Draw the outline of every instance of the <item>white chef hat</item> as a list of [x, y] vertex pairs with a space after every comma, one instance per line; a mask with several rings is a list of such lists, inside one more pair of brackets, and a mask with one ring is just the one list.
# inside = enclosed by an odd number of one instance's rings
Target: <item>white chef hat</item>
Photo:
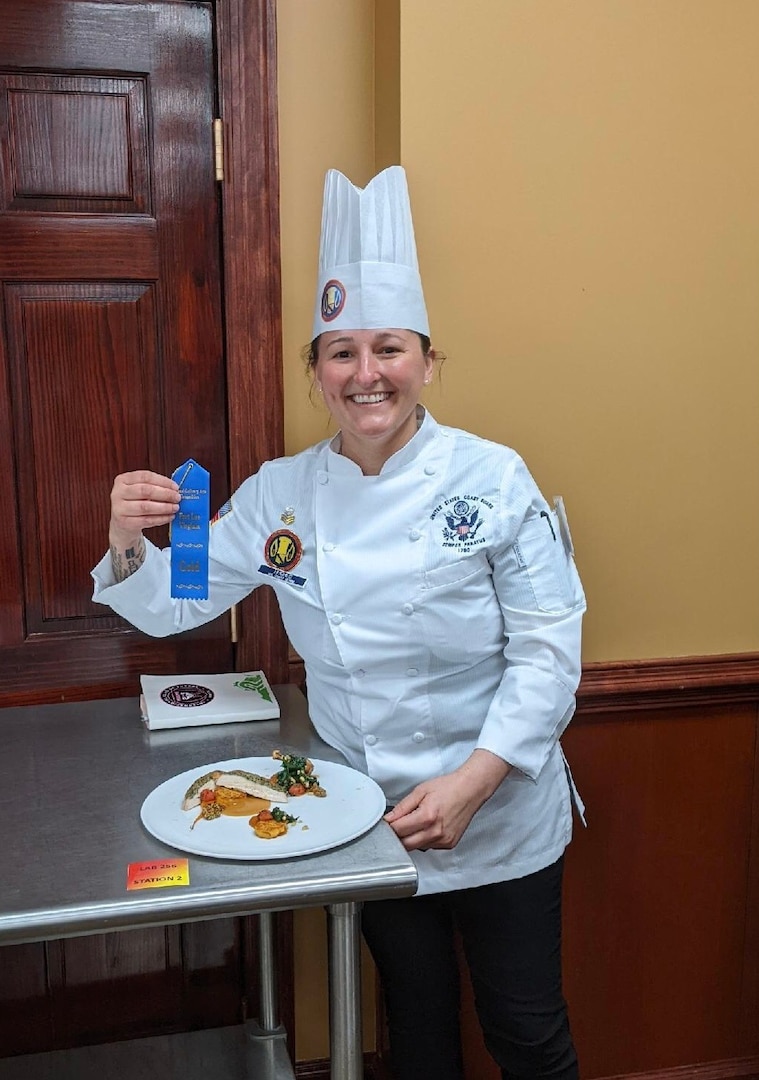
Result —
[[358, 188], [336, 169], [328, 171], [325, 180], [320, 243], [318, 283], [313, 326], [313, 339], [325, 331], [341, 329], [359, 330], [391, 327], [410, 330], [429, 336], [429, 327], [420, 276], [405, 171], [401, 166], [393, 166], [376, 175], [364, 189]]

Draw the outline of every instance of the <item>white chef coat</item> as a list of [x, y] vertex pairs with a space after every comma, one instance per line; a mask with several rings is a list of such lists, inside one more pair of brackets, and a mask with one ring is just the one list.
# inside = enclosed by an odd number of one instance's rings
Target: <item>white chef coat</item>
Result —
[[477, 814], [454, 850], [413, 852], [422, 893], [470, 887], [523, 876], [551, 864], [560, 856], [571, 836], [572, 785], [558, 740], [572, 716], [580, 670], [580, 628], [585, 602], [565, 528], [539, 491], [521, 458], [512, 450], [463, 431], [440, 425], [426, 412], [417, 434], [387, 461], [378, 476], [364, 476], [357, 465], [339, 453], [339, 435], [292, 457], [270, 461], [243, 483], [211, 527], [208, 601], [171, 600], [169, 555], [147, 542], [146, 561], [136, 573], [116, 585], [108, 556], [94, 569], [94, 597], [155, 637], [176, 633], [214, 618], [263, 583], [275, 588], [289, 639], [305, 662], [310, 717], [320, 736], [343, 753], [351, 765], [376, 779], [393, 805], [422, 781], [457, 769], [476, 747], [487, 749], [515, 767]]

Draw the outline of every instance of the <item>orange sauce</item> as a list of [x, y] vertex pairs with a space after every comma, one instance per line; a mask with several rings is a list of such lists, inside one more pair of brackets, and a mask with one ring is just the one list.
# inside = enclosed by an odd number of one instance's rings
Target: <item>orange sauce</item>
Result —
[[223, 806], [222, 813], [227, 816], [242, 816], [249, 817], [259, 812], [264, 809], [269, 809], [271, 805], [270, 801], [262, 798], [251, 796], [244, 796], [238, 799], [231, 800], [228, 805]]

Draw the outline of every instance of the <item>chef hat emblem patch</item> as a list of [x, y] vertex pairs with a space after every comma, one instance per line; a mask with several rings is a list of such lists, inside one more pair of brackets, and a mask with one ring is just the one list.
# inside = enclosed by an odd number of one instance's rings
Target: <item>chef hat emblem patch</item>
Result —
[[264, 550], [264, 558], [270, 567], [283, 571], [289, 571], [297, 565], [303, 554], [303, 547], [300, 538], [294, 533], [287, 529], [280, 529], [271, 534], [266, 542]]
[[322, 292], [321, 305], [321, 312], [322, 318], [325, 322], [329, 322], [335, 319], [342, 311], [346, 300], [346, 292], [342, 283], [336, 279], [332, 279], [326, 283]]

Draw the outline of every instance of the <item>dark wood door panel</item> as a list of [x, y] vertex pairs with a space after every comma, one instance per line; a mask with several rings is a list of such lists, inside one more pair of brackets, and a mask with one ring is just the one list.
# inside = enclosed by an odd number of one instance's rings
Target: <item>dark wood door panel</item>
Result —
[[155, 219], [148, 217], [97, 217], [91, 216], [63, 217], [34, 213], [21, 215], [0, 214], [0, 281], [77, 281], [130, 280], [155, 281], [159, 275], [158, 227]]
[[162, 406], [157, 355], [155, 290], [152, 285], [126, 283], [88, 284], [36, 284], [6, 286], [10, 373], [14, 399], [15, 458], [27, 464], [18, 477], [18, 492], [26, 543], [22, 552], [26, 635], [70, 630], [72, 619], [82, 631], [117, 623], [107, 608], [92, 603], [89, 570], [101, 555], [108, 524], [108, 478], [126, 466], [166, 468], [167, 458], [162, 442]]
[[12, 1052], [25, 1053], [34, 1052], [39, 1045], [48, 1047], [52, 1038], [52, 1023], [51, 1002], [47, 993], [48, 983], [46, 946], [42, 943], [6, 947], [0, 954], [0, 1043], [0, 1057]]
[[0, 701], [20, 702], [36, 688], [44, 701], [51, 690], [63, 698], [137, 692], [140, 672], [225, 670], [234, 666], [227, 619], [219, 620], [185, 639], [154, 644], [146, 666], [143, 638], [103, 607], [92, 604], [89, 571], [105, 549], [110, 485], [116, 473], [146, 467], [166, 474], [191, 455], [210, 471], [213, 503], [219, 506], [229, 495], [221, 293], [219, 207], [213, 163], [212, 123], [216, 96], [212, 6], [208, 4], [89, 2], [81, 0], [20, 0], [0, 27], [0, 208], [0, 276], [4, 282], [0, 350], [0, 422], [6, 424], [12, 457], [0, 492], [16, 523], [0, 529], [0, 562], [9, 569], [0, 593]]
[[4, 210], [93, 213], [150, 213], [147, 116], [148, 110], [148, 89], [145, 77], [122, 79], [4, 72], [0, 77], [0, 136], [6, 151], [3, 157], [2, 179], [3, 189], [0, 207]]
[[192, 101], [192, 87], [182, 76], [205, 61], [206, 45], [213, 16], [213, 4], [201, 0], [57, 0], [16, 0], [3, 6], [3, 22], [0, 43], [0, 66], [15, 71], [70, 72], [85, 75], [102, 72], [112, 75], [153, 72], [160, 66], [176, 71], [174, 107]]
[[77, 1041], [83, 1043], [105, 1042], [115, 1029], [127, 1036], [143, 1034], [147, 1025], [175, 1027], [182, 1016], [181, 927], [166, 927], [81, 938], [74, 942], [51, 942], [48, 946], [48, 967], [54, 1031], [58, 1040], [75, 1031]]
[[0, 987], [0, 1057], [69, 1047], [196, 1028], [221, 1026], [241, 1022], [247, 1009], [257, 1010], [257, 998], [249, 1000], [245, 967], [250, 961], [246, 946], [248, 919], [235, 918], [44, 943], [3, 948]]
[[103, 698], [133, 696], [140, 691], [137, 673], [158, 674], [219, 671], [218, 664], [203, 628], [159, 641], [134, 630], [119, 619], [122, 628], [104, 632], [27, 635], [20, 645], [3, 647], [0, 656], [0, 689], [16, 706], [92, 699], [95, 692]]

